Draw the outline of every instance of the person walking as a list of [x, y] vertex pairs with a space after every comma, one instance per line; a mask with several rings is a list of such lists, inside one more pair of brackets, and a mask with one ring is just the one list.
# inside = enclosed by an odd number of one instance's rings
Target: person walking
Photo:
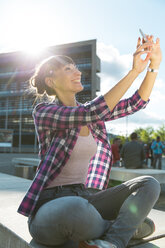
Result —
[[153, 142], [151, 146], [151, 147], [153, 151], [154, 160], [153, 161], [153, 168], [156, 169], [157, 167], [157, 160], [158, 162], [158, 169], [162, 169], [162, 154], [165, 147], [161, 141], [160, 138], [160, 136], [157, 136], [157, 139], [154, 141]]
[[132, 141], [128, 142], [122, 147], [121, 154], [122, 160], [123, 158], [125, 168], [134, 169], [138, 169], [143, 168], [145, 157], [145, 153], [143, 145], [138, 141], [138, 137], [137, 133], [133, 132], [130, 136], [131, 140]]
[[[157, 180], [149, 176], [139, 177], [123, 183], [117, 187], [108, 188], [109, 177], [112, 164], [112, 152], [105, 126], [105, 122], [126, 116], [146, 107], [156, 78], [161, 59], [161, 50], [158, 38], [155, 43], [152, 36], [148, 36], [148, 42], [144, 43], [138, 38], [137, 48], [134, 54], [132, 68], [124, 78], [105, 94], [98, 97], [84, 104], [78, 103], [76, 99], [76, 94], [84, 89], [81, 83], [81, 73], [71, 58], [61, 55], [54, 56], [42, 62], [31, 79], [31, 85], [37, 90], [38, 94], [46, 94], [50, 96], [54, 96], [54, 100], [40, 103], [33, 109], [33, 116], [39, 143], [41, 161], [34, 179], [23, 199], [18, 209], [19, 213], [28, 217], [29, 232], [35, 241], [41, 244], [54, 247], [105, 248], [123, 248], [127, 246], [131, 238], [143, 237], [153, 232], [153, 225], [147, 221], [146, 217], [159, 197], [160, 186]], [[149, 67], [144, 79], [136, 92], [128, 99], [120, 100], [139, 74], [144, 71], [149, 62]], [[146, 55], [143, 60], [140, 55]]]

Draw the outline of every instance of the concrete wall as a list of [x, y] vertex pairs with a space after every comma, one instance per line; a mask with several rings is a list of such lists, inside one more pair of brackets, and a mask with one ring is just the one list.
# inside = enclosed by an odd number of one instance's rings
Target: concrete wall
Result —
[[32, 246], [28, 244], [25, 240], [22, 239], [9, 229], [8, 228], [1, 224], [0, 225], [0, 248], [27, 248], [32, 247]]

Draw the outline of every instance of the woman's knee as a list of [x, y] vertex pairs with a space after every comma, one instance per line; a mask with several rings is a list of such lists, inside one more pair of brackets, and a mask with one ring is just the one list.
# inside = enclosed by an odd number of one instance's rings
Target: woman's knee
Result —
[[[80, 222], [82, 225], [83, 223], [87, 226], [88, 226], [92, 224], [92, 222], [99, 221], [101, 222], [103, 220], [101, 216], [94, 206], [85, 199], [81, 197], [73, 197], [70, 202], [68, 209], [67, 207], [67, 212], [69, 213], [67, 218], [74, 222], [74, 223], [78, 223], [79, 226]], [[66, 209], [65, 210], [66, 212]]]
[[81, 197], [67, 196], [69, 197], [63, 197], [49, 202], [42, 206], [38, 211], [35, 218], [36, 219], [33, 224], [36, 224], [41, 226], [43, 225], [47, 227], [51, 226], [54, 230], [58, 230], [64, 234], [64, 237], [71, 237], [69, 238], [75, 240], [78, 238], [83, 240], [85, 236], [88, 239], [96, 235], [96, 237], [102, 234], [105, 228], [105, 222], [95, 207], [91, 204], [85, 199]]
[[[75, 234], [79, 233], [78, 235], [79, 237], [81, 233], [85, 233], [85, 231], [90, 224], [92, 216], [89, 215], [92, 213], [92, 206], [87, 200], [80, 197], [70, 196], [62, 197], [48, 202], [41, 206], [32, 220], [29, 226], [29, 230], [33, 238], [37, 241], [37, 240], [43, 243], [48, 241], [58, 243], [61, 239], [65, 241], [66, 237], [71, 237]], [[56, 237], [53, 238], [54, 233], [56, 233]]]
[[86, 199], [79, 197], [75, 197], [71, 203], [70, 208], [70, 212], [67, 220], [67, 224], [65, 221], [65, 225], [67, 225], [72, 228], [72, 233], [70, 237], [73, 240], [78, 240], [76, 239], [82, 240], [87, 239], [96, 238], [102, 235], [105, 229], [106, 225], [105, 221], [102, 218], [100, 214], [93, 205], [86, 200]]
[[160, 184], [154, 177], [150, 176], [145, 176], [144, 179], [145, 182], [144, 187], [146, 188], [147, 192], [149, 192], [153, 195], [155, 195], [155, 197], [159, 197], [160, 192], [161, 188], [160, 189]]

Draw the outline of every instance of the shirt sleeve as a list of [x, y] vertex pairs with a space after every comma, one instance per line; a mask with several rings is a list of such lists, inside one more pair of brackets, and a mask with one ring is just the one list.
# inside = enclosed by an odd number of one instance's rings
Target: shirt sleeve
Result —
[[35, 121], [35, 123], [38, 129], [65, 129], [74, 128], [93, 123], [100, 121], [108, 121], [123, 117], [132, 114], [140, 109], [145, 108], [148, 102], [143, 101], [137, 91], [136, 91], [134, 95], [127, 99], [121, 100], [111, 112], [109, 108], [105, 101], [103, 96], [100, 96], [91, 101], [84, 104], [76, 107], [72, 107], [60, 105], [53, 103], [42, 103], [36, 106], [33, 112], [33, 116]]
[[110, 115], [110, 111], [105, 101], [103, 96], [99, 96], [93, 100], [82, 105], [75, 107], [64, 106], [62, 105], [58, 105], [54, 103], [42, 103], [37, 105], [34, 110], [33, 113], [34, 120], [36, 125], [38, 129], [64, 129], [75, 128], [80, 126], [85, 125], [99, 121], [104, 121], [109, 117], [105, 117]]
[[137, 90], [130, 98], [124, 99], [120, 101], [119, 102], [109, 114], [111, 115], [106, 115], [106, 121], [114, 120], [125, 116], [130, 115], [140, 110], [140, 109], [144, 109], [147, 105], [149, 101], [150, 100], [146, 101], [142, 100], [138, 92]]

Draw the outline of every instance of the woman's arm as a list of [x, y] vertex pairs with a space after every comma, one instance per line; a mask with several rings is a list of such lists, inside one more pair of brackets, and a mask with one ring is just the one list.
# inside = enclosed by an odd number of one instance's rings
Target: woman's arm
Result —
[[[129, 88], [137, 77], [146, 67], [150, 59], [151, 61], [150, 67], [151, 66], [156, 66], [156, 64], [160, 64], [161, 58], [161, 52], [158, 38], [155, 44], [151, 38], [150, 37], [150, 41], [141, 45], [140, 44], [141, 42], [140, 37], [138, 40], [136, 53], [135, 51], [134, 55], [133, 64], [132, 70], [109, 91], [104, 95], [104, 98], [110, 110], [114, 108], [121, 98]], [[147, 72], [147, 74], [145, 78], [142, 83], [141, 87], [139, 89], [139, 94], [143, 100], [147, 101], [152, 89], [156, 77], [155, 75], [156, 73]], [[146, 54], [145, 60], [140, 57], [142, 54]], [[154, 68], [152, 69], [156, 69], [158, 68]]]
[[[137, 50], [134, 56], [133, 68], [132, 69], [125, 78], [124, 78], [106, 94], [95, 99], [81, 106], [75, 107], [60, 106], [55, 104], [45, 104], [47, 103], [40, 104], [34, 109], [33, 114], [35, 121], [36, 126], [40, 129], [65, 129], [79, 127], [83, 125], [86, 125], [100, 121], [107, 121], [121, 117], [125, 116], [126, 114], [130, 114], [140, 109], [143, 105], [142, 101], [140, 102], [139, 95], [136, 94], [131, 98], [117, 105], [117, 111], [114, 107], [133, 82], [140, 72], [144, 70], [151, 56], [151, 52], [147, 51], [144, 51], [144, 49], [149, 49], [153, 46], [152, 42], [144, 44], [137, 48]], [[143, 54], [147, 54], [145, 60], [143, 60], [139, 57]], [[143, 83], [143, 87], [146, 88], [145, 83]], [[113, 109], [113, 112], [109, 111]]]
[[111, 111], [112, 111], [122, 97], [132, 84], [133, 82], [137, 77], [139, 75], [136, 70], [132, 70], [121, 80], [110, 90], [104, 95], [104, 98], [110, 110]]
[[[147, 101], [150, 95], [155, 82], [155, 80], [157, 76], [157, 72], [150, 72], [148, 71], [139, 89], [139, 94], [143, 100]], [[158, 70], [162, 59], [162, 55], [160, 47], [160, 42], [158, 38], [156, 39], [156, 43], [153, 43], [153, 36], [148, 37], [148, 38], [153, 45], [150, 59], [150, 63], [149, 68], [151, 69]]]
[[133, 114], [138, 111], [145, 108], [147, 105], [149, 101], [145, 102], [147, 101], [142, 100], [140, 94], [139, 96], [138, 89], [130, 98], [124, 99], [119, 101], [112, 111], [109, 111], [109, 114], [106, 115], [105, 121], [111, 121], [117, 119]]
[[110, 112], [108, 107], [105, 101], [103, 96], [99, 96], [91, 101], [76, 107], [72, 107], [68, 106], [58, 105], [54, 103], [43, 103], [39, 104], [34, 108], [33, 113], [33, 117], [38, 130], [48, 129], [57, 130], [76, 128], [100, 121], [106, 121], [107, 116], [109, 116]]

